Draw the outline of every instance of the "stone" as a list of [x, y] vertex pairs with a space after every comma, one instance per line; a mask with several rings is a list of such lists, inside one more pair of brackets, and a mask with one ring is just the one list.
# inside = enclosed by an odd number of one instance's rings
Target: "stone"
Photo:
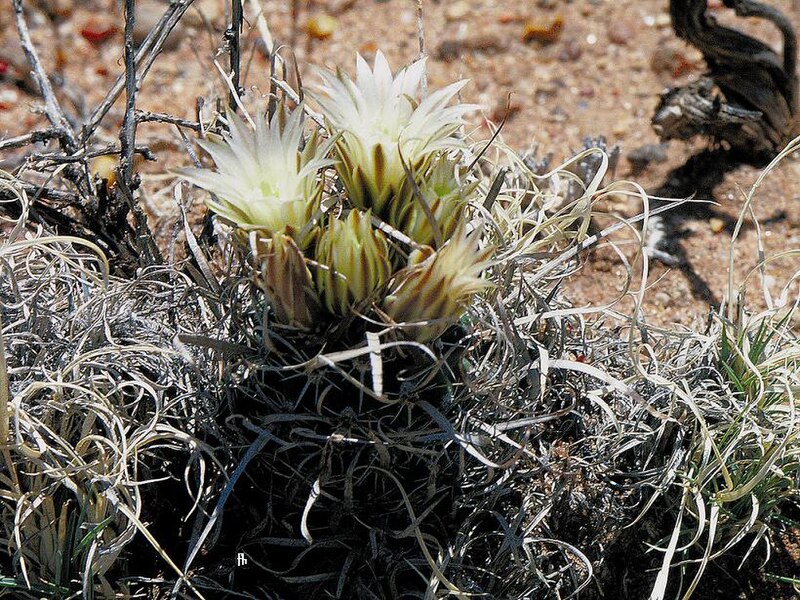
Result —
[[317, 13], [308, 20], [306, 27], [306, 31], [311, 38], [319, 40], [325, 40], [331, 37], [338, 28], [339, 24], [338, 20], [334, 17], [325, 13]]
[[535, 41], [543, 44], [552, 44], [560, 38], [564, 28], [564, 18], [559, 12], [551, 19], [538, 18], [530, 20], [525, 24], [523, 31], [522, 41], [527, 42]]
[[95, 46], [99, 46], [107, 42], [121, 30], [117, 20], [107, 15], [92, 15], [85, 19], [80, 26], [80, 35], [91, 44]]
[[632, 26], [627, 21], [621, 20], [613, 20], [609, 26], [607, 32], [608, 38], [611, 43], [617, 45], [627, 45], [630, 40], [634, 37], [634, 31]]
[[469, 3], [464, 0], [458, 0], [450, 4], [449, 3], [445, 11], [445, 18], [449, 21], [456, 21], [461, 20], [468, 16], [471, 11]]

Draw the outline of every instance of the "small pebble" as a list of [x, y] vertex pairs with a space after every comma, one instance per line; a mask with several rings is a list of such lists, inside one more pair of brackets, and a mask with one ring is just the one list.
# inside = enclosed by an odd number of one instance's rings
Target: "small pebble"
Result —
[[0, 110], [10, 110], [17, 106], [19, 99], [19, 94], [15, 88], [0, 88]]
[[469, 3], [463, 0], [459, 0], [450, 4], [449, 3], [445, 11], [445, 18], [449, 21], [458, 21], [468, 16], [471, 10]]
[[673, 78], [677, 78], [694, 70], [701, 57], [695, 57], [690, 55], [691, 50], [681, 43], [677, 41], [670, 40], [670, 41], [660, 43], [654, 50], [650, 59], [650, 67], [653, 72], [660, 75], [665, 75]]
[[725, 221], [721, 219], [716, 217], [711, 217], [708, 222], [710, 229], [714, 234], [718, 234], [725, 230]]
[[661, 13], [655, 17], [655, 26], [660, 29], [668, 28], [671, 27], [671, 18], [669, 14], [665, 13]]
[[607, 32], [609, 41], [613, 44], [618, 45], [627, 45], [628, 43], [634, 35], [633, 29], [629, 23], [625, 21], [612, 21], [608, 28]]
[[320, 13], [311, 17], [307, 24], [306, 29], [309, 36], [315, 39], [322, 40], [329, 39], [338, 28], [338, 20], [330, 15], [324, 13]]
[[80, 28], [80, 33], [83, 38], [93, 45], [98, 46], [103, 44], [109, 40], [118, 33], [120, 29], [115, 19], [109, 16], [93, 15], [84, 20]]
[[498, 18], [498, 22], [502, 24], [517, 23], [524, 23], [527, 19], [524, 15], [517, 13], [502, 13]]
[[629, 124], [626, 122], [617, 122], [612, 129], [612, 134], [618, 137], [623, 137], [628, 133], [629, 129]]
[[443, 40], [436, 49], [435, 55], [436, 59], [448, 62], [457, 59], [463, 52], [480, 52], [492, 54], [504, 51], [507, 47], [506, 43], [500, 38], [489, 34], [484, 34], [461, 39], [451, 39]]
[[565, 40], [561, 49], [558, 55], [558, 60], [565, 62], [573, 62], [578, 60], [582, 54], [582, 48], [579, 40], [575, 38], [570, 38]]
[[522, 41], [527, 42], [535, 41], [545, 44], [549, 44], [558, 40], [562, 33], [564, 28], [564, 20], [562, 14], [557, 14], [551, 19], [536, 19], [530, 20], [525, 24], [523, 34]]

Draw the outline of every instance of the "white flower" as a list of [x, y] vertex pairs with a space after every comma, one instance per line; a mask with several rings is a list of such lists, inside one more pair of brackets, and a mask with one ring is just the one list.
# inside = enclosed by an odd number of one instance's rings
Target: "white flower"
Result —
[[[269, 124], [265, 116], [256, 117], [255, 132], [231, 111], [227, 115], [230, 131], [221, 138], [199, 141], [201, 147], [207, 151], [214, 161], [217, 170], [191, 168], [180, 170], [181, 177], [215, 195], [206, 200], [207, 206], [220, 216], [245, 231], [262, 230], [271, 234], [284, 233], [294, 236], [305, 227], [319, 206], [322, 192], [322, 185], [319, 170], [335, 162], [324, 157], [328, 148], [318, 146], [316, 135], [312, 135], [301, 152], [299, 148], [304, 126], [303, 109], [299, 106], [286, 119], [282, 108], [277, 111]], [[295, 240], [304, 248], [308, 240]]]
[[389, 212], [388, 202], [409, 202], [413, 193], [401, 161], [415, 174], [423, 173], [437, 153], [463, 146], [455, 135], [463, 123], [462, 116], [477, 106], [462, 104], [447, 105], [467, 82], [461, 81], [434, 92], [420, 102], [418, 98], [424, 70], [424, 58], [393, 75], [386, 59], [381, 52], [377, 52], [372, 70], [361, 56], [357, 55], [355, 83], [340, 70], [335, 73], [320, 71], [324, 82], [315, 95], [332, 130], [341, 135], [336, 143], [339, 175], [351, 201], [356, 207], [373, 210], [380, 217], [386, 219]]

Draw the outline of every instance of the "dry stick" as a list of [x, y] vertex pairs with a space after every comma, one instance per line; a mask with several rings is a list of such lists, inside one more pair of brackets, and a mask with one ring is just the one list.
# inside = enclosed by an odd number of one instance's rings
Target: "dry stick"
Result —
[[243, 12], [241, 0], [231, 0], [231, 24], [229, 28], [226, 32], [226, 38], [229, 44], [230, 68], [232, 75], [232, 89], [229, 98], [229, 106], [231, 110], [235, 112], [237, 108], [236, 96], [240, 96], [240, 80], [241, 58], [240, 35], [242, 29], [243, 19]]
[[0, 141], [0, 151], [15, 148], [21, 147], [59, 137], [59, 132], [52, 128], [48, 129], [35, 131], [22, 135]]
[[[156, 25], [147, 36], [137, 51], [135, 57], [136, 68], [141, 69], [139, 81], [143, 80], [162, 48], [167, 38], [184, 14], [192, 4], [194, 0], [177, 0], [169, 7]], [[119, 96], [125, 86], [126, 79], [125, 75], [120, 75], [103, 100], [95, 109], [84, 126], [82, 136], [83, 140], [87, 141]]]
[[[69, 192], [41, 186], [20, 181], [19, 185], [23, 188], [26, 193], [30, 195], [33, 203], [39, 199], [45, 199], [63, 203], [67, 205], [74, 206], [80, 202], [80, 198], [76, 194]], [[8, 190], [0, 190], [0, 200], [4, 201], [15, 198]]]
[[142, 110], [136, 110], [136, 118], [138, 123], [147, 122], [151, 122], [164, 123], [174, 125], [180, 128], [187, 128], [199, 133], [203, 132], [203, 128], [202, 123], [187, 120], [164, 113], [154, 113]]
[[[135, 139], [137, 122], [135, 110], [137, 87], [137, 68], [134, 50], [133, 32], [135, 24], [135, 0], [125, 0], [125, 19], [124, 42], [126, 108], [120, 135], [120, 163], [118, 169], [119, 176], [116, 191], [117, 197], [124, 201], [134, 221], [134, 232], [135, 238], [128, 241], [137, 249], [139, 262], [145, 266], [163, 263], [163, 259], [147, 224], [146, 216], [134, 197], [134, 191], [139, 185], [134, 176], [133, 158], [135, 150]], [[158, 55], [155, 50], [152, 56]]]
[[49, 78], [40, 61], [32, 42], [25, 17], [21, 0], [13, 0], [13, 6], [15, 13], [15, 18], [21, 45], [31, 67], [33, 74], [45, 102], [45, 111], [55, 133], [67, 153], [72, 153], [78, 150], [80, 146], [73, 131], [70, 126], [53, 91]]
[[[417, 28], [419, 48], [419, 53], [418, 60], [424, 60], [426, 57], [424, 33], [423, 12], [423, 0], [417, 0]], [[424, 65], [421, 83], [421, 92], [422, 98], [427, 98], [427, 65]]]
[[134, 0], [125, 0], [124, 58], [125, 65], [126, 108], [120, 135], [121, 150], [120, 154], [119, 175], [131, 191], [136, 187], [133, 181], [133, 156], [135, 148], [135, 139], [137, 122], [135, 112], [137, 86], [133, 34], [135, 23], [135, 11]]
[[[105, 245], [105, 243], [95, 232], [90, 230], [83, 224], [69, 216], [67, 212], [56, 206], [51, 206], [37, 200], [42, 199], [54, 201], [66, 206], [77, 206], [81, 200], [78, 195], [68, 192], [57, 190], [23, 182], [18, 183], [29, 196], [31, 201], [30, 212], [33, 217], [33, 222], [41, 223], [58, 228], [63, 231], [69, 231], [76, 235], [86, 238], [98, 245]], [[0, 201], [16, 200], [18, 198], [9, 190], [0, 190]], [[5, 205], [2, 210], [12, 215], [19, 214], [13, 210], [9, 210]]]
[[[28, 161], [37, 163], [43, 161], [55, 165], [74, 163], [81, 162], [101, 156], [121, 154], [121, 148], [115, 144], [109, 144], [105, 146], [91, 151], [82, 151], [71, 156], [67, 156], [60, 152], [46, 153], [33, 153], [28, 156]], [[135, 147], [134, 152], [142, 156], [149, 161], [155, 161], [156, 157], [152, 152], [149, 147], [143, 145]]]

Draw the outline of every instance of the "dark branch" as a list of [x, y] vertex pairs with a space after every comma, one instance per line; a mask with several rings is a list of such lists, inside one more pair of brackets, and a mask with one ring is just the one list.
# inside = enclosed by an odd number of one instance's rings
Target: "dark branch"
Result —
[[135, 23], [135, 11], [134, 0], [125, 0], [124, 58], [125, 62], [126, 96], [126, 108], [122, 127], [120, 133], [121, 152], [119, 170], [120, 179], [124, 181], [126, 186], [132, 190], [136, 187], [133, 181], [133, 160], [137, 122], [135, 112], [137, 85], [133, 34]]
[[66, 152], [71, 153], [77, 151], [79, 146], [74, 132], [71, 128], [68, 121], [52, 88], [49, 78], [40, 61], [37, 53], [33, 45], [27, 25], [21, 0], [13, 0], [13, 5], [18, 32], [22, 48], [27, 58], [40, 91], [45, 102], [45, 111], [55, 133]]
[[[194, 0], [174, 0], [157, 24], [145, 38], [135, 55], [136, 66], [139, 71], [139, 82], [141, 83], [161, 50], [168, 37], [183, 15], [192, 4]], [[82, 140], [87, 141], [124, 89], [126, 80], [124, 73], [116, 81], [103, 100], [95, 109], [83, 127]]]
[[59, 138], [59, 132], [53, 129], [47, 129], [32, 132], [11, 138], [0, 140], [0, 151], [9, 149], [18, 148], [47, 141], [52, 139]]
[[752, 0], [724, 0], [740, 16], [752, 16], [768, 20], [780, 29], [784, 41], [783, 56], [779, 56], [767, 44], [737, 30], [719, 25], [707, 12], [707, 0], [670, 0], [670, 10], [675, 34], [700, 50], [708, 66], [708, 73], [699, 81], [684, 87], [670, 90], [664, 96], [653, 120], [654, 126], [663, 139], [677, 138], [686, 139], [698, 134], [707, 136], [715, 143], [724, 141], [736, 152], [739, 159], [757, 164], [766, 162], [782, 149], [798, 130], [797, 39], [790, 22], [776, 9]]
[[137, 109], [136, 114], [137, 123], [150, 122], [165, 123], [178, 126], [178, 127], [190, 129], [198, 133], [203, 131], [203, 127], [199, 122], [195, 122], [180, 118], [164, 113], [154, 113]]
[[230, 94], [229, 101], [230, 108], [235, 111], [237, 106], [237, 99], [235, 95], [240, 95], [240, 90], [241, 55], [240, 36], [243, 24], [243, 13], [241, 0], [231, 0], [231, 23], [229, 28], [226, 33], [226, 37], [229, 45], [230, 67], [232, 74], [232, 85], [233, 89]]

